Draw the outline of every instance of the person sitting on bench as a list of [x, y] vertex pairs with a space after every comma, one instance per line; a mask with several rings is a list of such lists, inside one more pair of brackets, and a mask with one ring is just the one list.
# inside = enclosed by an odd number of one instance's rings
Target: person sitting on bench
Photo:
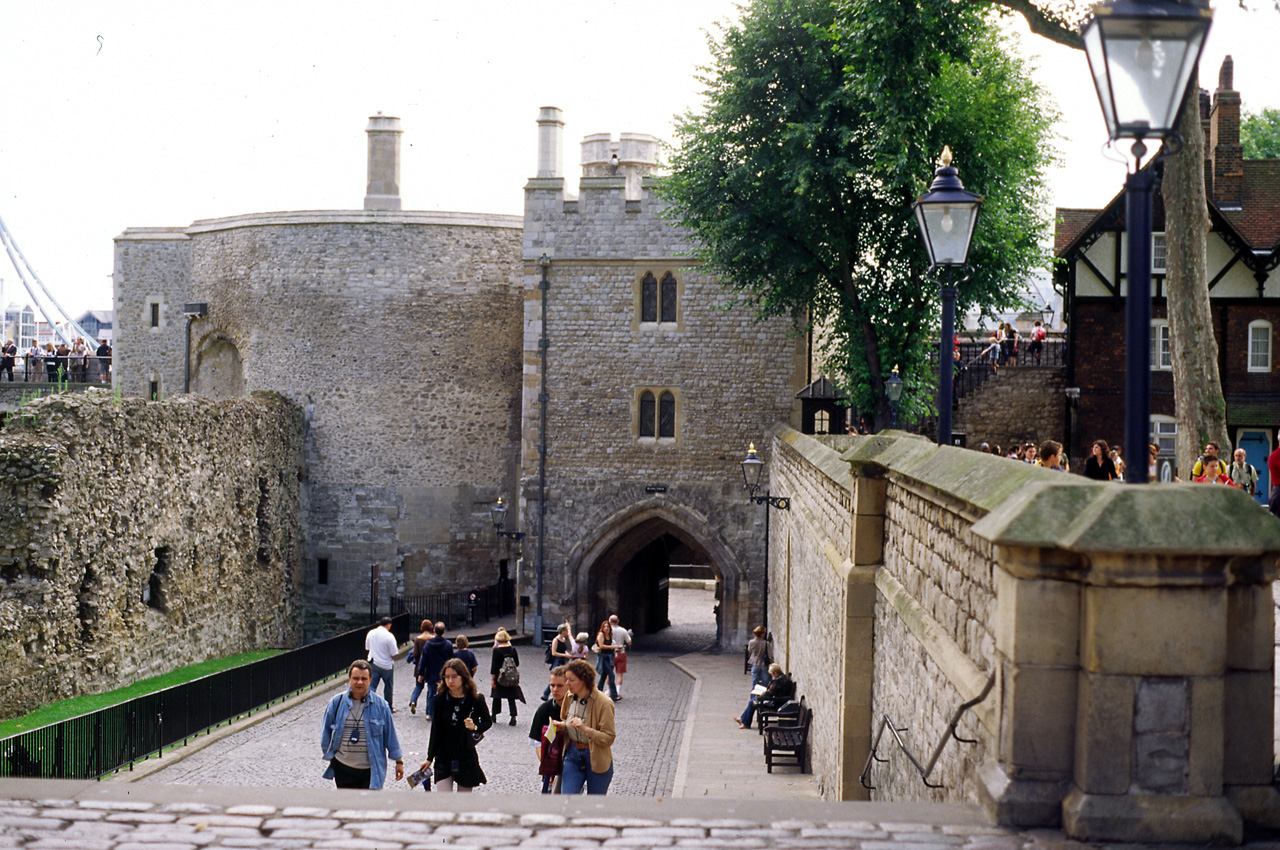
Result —
[[756, 710], [775, 709], [794, 698], [796, 687], [790, 676], [784, 673], [780, 665], [774, 663], [769, 665], [768, 672], [772, 678], [764, 693], [758, 696], [752, 694], [742, 715], [736, 719], [740, 729], [749, 729]]

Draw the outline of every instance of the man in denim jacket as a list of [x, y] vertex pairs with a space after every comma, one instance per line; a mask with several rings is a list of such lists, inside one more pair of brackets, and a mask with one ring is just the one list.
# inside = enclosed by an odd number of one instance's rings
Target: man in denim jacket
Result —
[[387, 757], [395, 760], [395, 778], [398, 782], [405, 775], [402, 754], [387, 701], [370, 691], [371, 672], [368, 662], [357, 659], [349, 668], [348, 691], [334, 696], [327, 705], [322, 726], [321, 744], [324, 758], [330, 763], [322, 776], [327, 779], [334, 779], [337, 788], [358, 788], [381, 789], [385, 781]]

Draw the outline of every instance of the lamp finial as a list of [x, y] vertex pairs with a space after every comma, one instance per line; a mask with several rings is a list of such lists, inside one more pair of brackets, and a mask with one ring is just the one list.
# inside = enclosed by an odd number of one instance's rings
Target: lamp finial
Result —
[[944, 167], [949, 167], [953, 161], [953, 156], [948, 145], [945, 145], [940, 157], [940, 164]]

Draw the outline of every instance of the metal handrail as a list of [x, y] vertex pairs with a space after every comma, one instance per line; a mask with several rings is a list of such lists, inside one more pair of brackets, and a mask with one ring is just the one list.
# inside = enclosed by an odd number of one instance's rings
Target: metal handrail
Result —
[[978, 740], [962, 738], [955, 731], [964, 712], [983, 701], [989, 694], [993, 688], [997, 676], [994, 671], [989, 677], [983, 689], [976, 697], [961, 704], [954, 712], [946, 730], [933, 751], [927, 765], [922, 766], [903, 740], [900, 733], [907, 731], [906, 727], [899, 728], [894, 725], [888, 715], [883, 715], [881, 723], [874, 740], [865, 766], [859, 778], [860, 784], [869, 790], [876, 790], [869, 782], [870, 772], [875, 762], [888, 763], [888, 759], [877, 756], [878, 746], [885, 729], [889, 729], [899, 747], [920, 774], [923, 782], [927, 787], [937, 789], [944, 788], [942, 784], [929, 783], [928, 777], [935, 766], [947, 742], [953, 737], [960, 743], [977, 744]]

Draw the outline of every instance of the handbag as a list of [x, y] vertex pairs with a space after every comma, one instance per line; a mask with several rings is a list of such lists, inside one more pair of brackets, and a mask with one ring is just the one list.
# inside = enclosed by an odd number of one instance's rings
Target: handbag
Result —
[[556, 732], [550, 741], [546, 741], [546, 728], [543, 732], [543, 745], [539, 767], [539, 775], [547, 778], [562, 775], [565, 754], [568, 741], [567, 729], [561, 724], [556, 724]]

